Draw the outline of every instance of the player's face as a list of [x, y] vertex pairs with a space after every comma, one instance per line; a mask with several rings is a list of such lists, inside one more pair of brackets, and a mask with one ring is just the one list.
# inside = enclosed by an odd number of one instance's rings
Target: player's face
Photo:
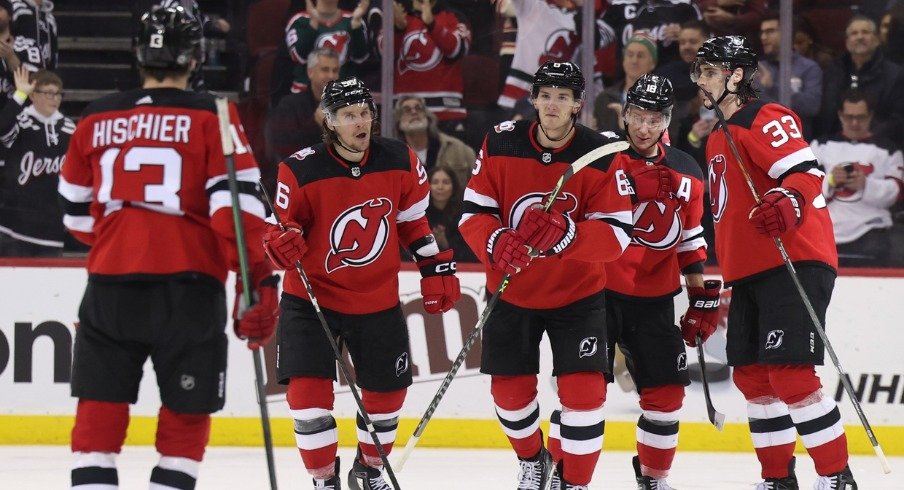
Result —
[[[691, 79], [698, 87], [711, 93], [714, 99], [718, 100], [726, 89], [725, 84], [725, 79], [732, 72], [722, 65], [710, 63], [703, 61], [698, 61], [692, 66]], [[709, 109], [713, 109], [708, 97], [703, 96], [704, 106]]]
[[49, 117], [55, 113], [59, 108], [61, 103], [63, 93], [60, 87], [52, 84], [37, 86], [32, 94], [31, 99], [38, 113], [45, 117]]
[[431, 192], [430, 190], [431, 200], [437, 203], [444, 203], [448, 202], [452, 195], [453, 191], [452, 177], [445, 170], [437, 170], [432, 176], [430, 180]]
[[351, 148], [358, 151], [365, 151], [370, 145], [371, 134], [374, 115], [369, 104], [363, 103], [342, 107], [336, 111], [334, 117], [330, 117], [329, 123], [331, 127], [336, 133], [342, 143]]
[[643, 109], [629, 104], [624, 117], [631, 143], [635, 150], [642, 155], [649, 156], [647, 154], [656, 144], [668, 124], [667, 119], [662, 113]]
[[534, 106], [538, 113], [540, 118], [540, 123], [546, 132], [553, 132], [571, 127], [572, 123], [572, 116], [578, 112], [580, 108], [580, 101], [576, 101], [572, 90], [568, 88], [550, 87], [540, 87], [536, 97], [533, 102]]
[[849, 138], [858, 140], [867, 138], [870, 134], [870, 126], [872, 115], [870, 112], [866, 101], [861, 101], [856, 103], [848, 102], [844, 102], [842, 108], [838, 113], [842, 126], [843, 135]]

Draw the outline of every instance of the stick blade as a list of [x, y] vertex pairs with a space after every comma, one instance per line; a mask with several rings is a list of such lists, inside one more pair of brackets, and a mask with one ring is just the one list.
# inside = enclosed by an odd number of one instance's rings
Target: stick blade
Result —
[[725, 415], [717, 411], [713, 410], [709, 417], [711, 422], [718, 431], [723, 431], [725, 419]]

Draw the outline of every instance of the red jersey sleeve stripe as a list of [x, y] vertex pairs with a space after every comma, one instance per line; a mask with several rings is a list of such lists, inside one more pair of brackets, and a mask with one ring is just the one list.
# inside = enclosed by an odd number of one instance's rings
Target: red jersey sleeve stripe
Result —
[[803, 163], [810, 161], [816, 161], [816, 157], [811, 147], [807, 146], [787, 155], [773, 163], [768, 172], [769, 176], [774, 179], [778, 179], [792, 168]]
[[633, 230], [633, 222], [632, 211], [626, 210], [613, 213], [595, 212], [586, 214], [584, 219], [591, 220], [598, 220], [606, 223], [610, 225], [619, 244], [623, 252], [631, 242], [631, 236], [627, 230]]
[[417, 202], [407, 209], [400, 210], [397, 215], [396, 218], [397, 223], [411, 222], [424, 217], [429, 203], [429, 193], [424, 198]]

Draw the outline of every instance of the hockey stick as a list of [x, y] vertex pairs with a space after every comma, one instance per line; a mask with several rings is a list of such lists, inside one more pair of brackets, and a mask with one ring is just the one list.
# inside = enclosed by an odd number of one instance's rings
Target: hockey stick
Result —
[[[345, 377], [358, 409], [374, 444], [388, 476], [395, 490], [402, 490], [397, 480], [375, 428], [359, 394], [349, 370], [342, 356], [341, 350], [329, 327], [317, 300], [310, 281], [303, 268], [300, 260], [296, 260], [294, 266], [306, 289], [307, 294], [312, 304], [316, 314], [332, 349], [341, 373]], [[270, 197], [266, 191], [262, 181], [260, 183], [261, 192], [269, 209], [281, 230], [287, 230], [274, 208]]]
[[722, 431], [724, 426], [725, 415], [716, 410], [712, 401], [710, 393], [709, 386], [706, 375], [706, 365], [704, 356], [702, 334], [698, 333], [696, 337], [698, 360], [700, 367], [705, 399], [709, 420], [714, 425], [717, 430]]
[[[216, 105], [230, 193], [232, 204], [232, 212], [236, 236], [236, 243], [239, 261], [241, 281], [244, 287], [242, 297], [235, 299], [244, 303], [238, 306], [240, 312], [254, 304], [248, 256], [245, 240], [238, 190], [237, 176], [234, 159], [234, 146], [231, 131], [228, 100], [219, 96], [216, 100]], [[271, 490], [277, 490], [274, 455], [269, 416], [264, 386], [263, 362], [259, 347], [252, 350], [255, 375], [257, 398], [260, 410], [266, 456]]]
[[[892, 472], [888, 461], [875, 435], [857, 398], [850, 382], [840, 363], [832, 345], [801, 283], [794, 267], [780, 237], [774, 237], [773, 242], [781, 255], [783, 261], [815, 327], [838, 373], [844, 388], [857, 414], [875, 452], [886, 474]], [[752, 179], [729, 131], [723, 112], [710, 92], [700, 88], [712, 105], [731, 151], [738, 163], [739, 167], [756, 203], [760, 204], [762, 200], [754, 185]]]
[[[505, 274], [495, 292], [489, 300], [480, 317], [478, 322], [465, 341], [461, 350], [418, 424], [413, 434], [409, 439], [396, 464], [400, 472], [425, 429], [428, 423], [472, 347], [492, 311], [511, 280], [511, 274]], [[626, 150], [630, 146], [624, 141], [617, 141], [594, 149], [582, 156], [572, 163], [559, 179], [543, 206], [544, 212], [549, 210], [562, 188], [573, 175], [591, 163], [604, 156]]]

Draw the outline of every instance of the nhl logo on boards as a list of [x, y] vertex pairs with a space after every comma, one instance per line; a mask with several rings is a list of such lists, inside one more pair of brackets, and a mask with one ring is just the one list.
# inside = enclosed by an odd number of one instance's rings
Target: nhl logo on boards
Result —
[[183, 374], [181, 376], [180, 385], [182, 389], [188, 391], [192, 390], [195, 386], [195, 380], [194, 376]]
[[399, 377], [404, 373], [408, 371], [409, 366], [408, 357], [408, 353], [406, 352], [401, 355], [396, 359], [395, 364], [396, 372], [396, 376]]
[[358, 166], [354, 166], [350, 168], [351, 172], [351, 175], [356, 178], [359, 178], [361, 175], [361, 168]]
[[767, 333], [766, 340], [765, 349], [777, 349], [782, 346], [784, 333], [783, 330], [773, 330]]
[[543, 152], [541, 156], [541, 159], [543, 163], [550, 163], [552, 158], [551, 157], [551, 153], [547, 152]]
[[579, 358], [590, 357], [597, 353], [598, 347], [598, 341], [597, 337], [587, 337], [582, 340], [579, 345]]

